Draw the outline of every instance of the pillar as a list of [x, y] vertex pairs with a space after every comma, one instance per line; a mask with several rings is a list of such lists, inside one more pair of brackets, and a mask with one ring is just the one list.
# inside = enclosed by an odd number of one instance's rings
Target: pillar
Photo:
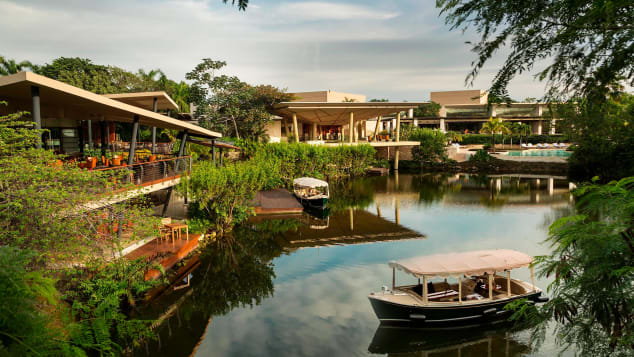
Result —
[[[400, 140], [400, 112], [398, 112], [396, 118], [396, 125], [395, 142], [399, 142]], [[399, 161], [400, 151], [398, 145], [395, 149], [394, 170], [398, 170], [399, 168]]]
[[83, 125], [84, 120], [80, 120], [79, 122], [78, 131], [79, 134], [78, 139], [79, 137], [80, 153], [83, 154], [84, 152], [84, 144]]
[[378, 116], [377, 118], [377, 122], [374, 131], [374, 135], [376, 141], [376, 136], [378, 135], [381, 122], [381, 116]]
[[134, 158], [136, 146], [136, 141], [138, 133], [139, 125], [139, 116], [135, 114], [134, 118], [132, 128], [130, 147], [129, 152], [128, 165], [132, 165], [134, 162]]
[[[156, 127], [152, 127], [152, 141], [151, 152], [152, 154], [156, 154]], [[158, 100], [155, 96], [153, 99], [153, 112], [157, 112], [158, 108]]]
[[89, 150], [91, 150], [93, 149], [93, 145], [92, 126], [92, 120], [88, 120], [87, 122], [88, 140]]
[[298, 125], [296, 112], [292, 114], [293, 124], [293, 128], [294, 140], [297, 144], [299, 142]]
[[281, 119], [281, 123], [283, 130], [283, 132], [286, 136], [287, 143], [288, 141], [289, 135], [289, 131], [287, 126], [286, 123], [286, 119], [284, 118]]
[[[32, 117], [35, 124], [34, 127], [35, 130], [41, 130], [41, 115], [40, 100], [39, 87], [35, 86], [31, 86], [32, 106]], [[42, 149], [42, 141], [41, 134], [35, 144], [37, 149]]]
[[107, 144], [108, 140], [106, 131], [107, 129], [107, 124], [103, 118], [103, 116], [101, 121], [100, 119], [100, 131], [101, 151], [101, 155], [105, 157], [107, 152]]
[[212, 159], [212, 161], [215, 165], [216, 160], [215, 155], [215, 140], [212, 140], [211, 153]]
[[412, 108], [411, 107], [408, 111], [408, 119], [413, 119], [414, 117], [414, 113], [413, 115], [414, 109]]
[[349, 136], [348, 141], [351, 145], [353, 141], [354, 123], [354, 114], [355, 113], [351, 112], [349, 114]]
[[444, 133], [445, 131], [446, 133], [446, 127], [445, 120], [444, 118], [440, 118], [439, 123], [439, 127], [440, 131]]
[[317, 125], [318, 124], [314, 123], [312, 125], [312, 140], [316, 140], [318, 139], [317, 134], [318, 130], [317, 129]]
[[220, 159], [219, 157], [220, 165], [221, 166], [223, 166], [223, 149], [221, 146], [219, 149], [219, 153]]

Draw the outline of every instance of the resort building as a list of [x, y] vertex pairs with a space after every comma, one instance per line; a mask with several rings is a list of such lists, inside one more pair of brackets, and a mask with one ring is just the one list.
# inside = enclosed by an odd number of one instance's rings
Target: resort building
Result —
[[[139, 188], [138, 193], [148, 193], [169, 188], [166, 203], [171, 196], [171, 188], [179, 182], [181, 176], [190, 170], [191, 159], [184, 152], [186, 142], [194, 137], [213, 146], [220, 134], [185, 121], [179, 120], [159, 112], [177, 111], [178, 107], [165, 92], [152, 92], [100, 95], [30, 72], [19, 73], [0, 77], [0, 101], [6, 101], [8, 106], [0, 105], [0, 115], [24, 111], [35, 124], [35, 129], [47, 129], [37, 146], [65, 154], [68, 160], [76, 162], [78, 166], [94, 171], [116, 170], [130, 172], [124, 177]], [[157, 142], [157, 128], [175, 131], [181, 142], [176, 154], [170, 144]], [[151, 141], [142, 144], [138, 139], [141, 126], [151, 130]], [[125, 194], [120, 199], [128, 199], [132, 194]]]
[[501, 117], [506, 121], [526, 123], [531, 126], [533, 134], [556, 134], [556, 119], [550, 110], [549, 104], [536, 102], [526, 103], [515, 103], [505, 104], [489, 103], [487, 91], [481, 90], [461, 90], [459, 91], [445, 91], [431, 92], [430, 97], [431, 101], [440, 104], [440, 109], [437, 117], [423, 117], [413, 118], [407, 122], [417, 126], [438, 128], [444, 131], [450, 130], [464, 132], [478, 132], [484, 123], [491, 117]]
[[[268, 124], [267, 131], [271, 142], [292, 141], [323, 145], [356, 145], [362, 143], [374, 146], [379, 152], [386, 151], [387, 156], [395, 160], [394, 168], [398, 170], [398, 164], [400, 152], [409, 153], [412, 146], [417, 146], [418, 142], [401, 141], [399, 135], [401, 112], [410, 112], [422, 103], [398, 102], [365, 102], [364, 95], [327, 91], [302, 92], [292, 93], [295, 100], [274, 105], [270, 112], [275, 115], [273, 121]], [[386, 134], [382, 136], [377, 120], [387, 115], [394, 115], [394, 135]], [[368, 127], [368, 120], [374, 120], [375, 125], [371, 128]]]

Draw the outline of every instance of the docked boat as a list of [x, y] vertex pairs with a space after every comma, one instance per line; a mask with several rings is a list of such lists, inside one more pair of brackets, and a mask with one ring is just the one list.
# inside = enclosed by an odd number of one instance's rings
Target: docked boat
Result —
[[301, 177], [303, 178], [298, 178], [293, 181], [293, 190], [295, 195], [303, 206], [316, 209], [325, 209], [329, 198], [329, 187], [327, 182], [315, 178], [307, 177]]
[[[542, 296], [542, 290], [535, 286], [533, 267], [531, 267], [531, 283], [511, 278], [511, 270], [528, 266], [534, 261], [532, 257], [520, 252], [504, 249], [497, 249], [416, 257], [388, 263], [393, 270], [392, 288], [383, 287], [382, 291], [370, 294], [369, 299], [374, 310], [381, 323], [413, 323], [434, 327], [452, 325], [484, 324], [506, 320], [513, 313], [503, 308], [509, 303], [523, 298], [534, 303], [546, 302], [548, 297]], [[418, 284], [395, 286], [396, 269], [418, 278]]]

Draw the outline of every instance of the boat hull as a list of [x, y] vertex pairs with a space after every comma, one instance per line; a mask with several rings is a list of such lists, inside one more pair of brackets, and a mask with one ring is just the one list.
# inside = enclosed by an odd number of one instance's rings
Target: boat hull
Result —
[[441, 327], [439, 326], [444, 326], [478, 324], [483, 324], [497, 322], [506, 320], [513, 312], [504, 310], [504, 306], [513, 301], [525, 298], [536, 303], [540, 300], [541, 291], [535, 292], [512, 298], [496, 301], [484, 301], [480, 303], [459, 305], [461, 304], [456, 304], [441, 306], [419, 306], [405, 305], [381, 299], [378, 295], [370, 295], [369, 300], [377, 316], [382, 324], [416, 324]]
[[325, 209], [327, 206], [328, 200], [329, 199], [324, 197], [320, 198], [308, 199], [300, 197], [298, 197], [298, 198], [300, 202], [303, 206], [315, 209]]

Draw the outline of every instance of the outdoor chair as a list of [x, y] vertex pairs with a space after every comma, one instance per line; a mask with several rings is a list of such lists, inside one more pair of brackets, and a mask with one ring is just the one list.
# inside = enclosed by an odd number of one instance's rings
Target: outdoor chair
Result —
[[[159, 239], [162, 240], [164, 239], [169, 240], [170, 235], [173, 243], [174, 242], [174, 238], [173, 231], [171, 227], [169, 227], [172, 221], [171, 218], [167, 217], [169, 218], [162, 218], [161, 221], [161, 226], [159, 229], [159, 235], [160, 233]], [[158, 244], [158, 239], [157, 242]]]

